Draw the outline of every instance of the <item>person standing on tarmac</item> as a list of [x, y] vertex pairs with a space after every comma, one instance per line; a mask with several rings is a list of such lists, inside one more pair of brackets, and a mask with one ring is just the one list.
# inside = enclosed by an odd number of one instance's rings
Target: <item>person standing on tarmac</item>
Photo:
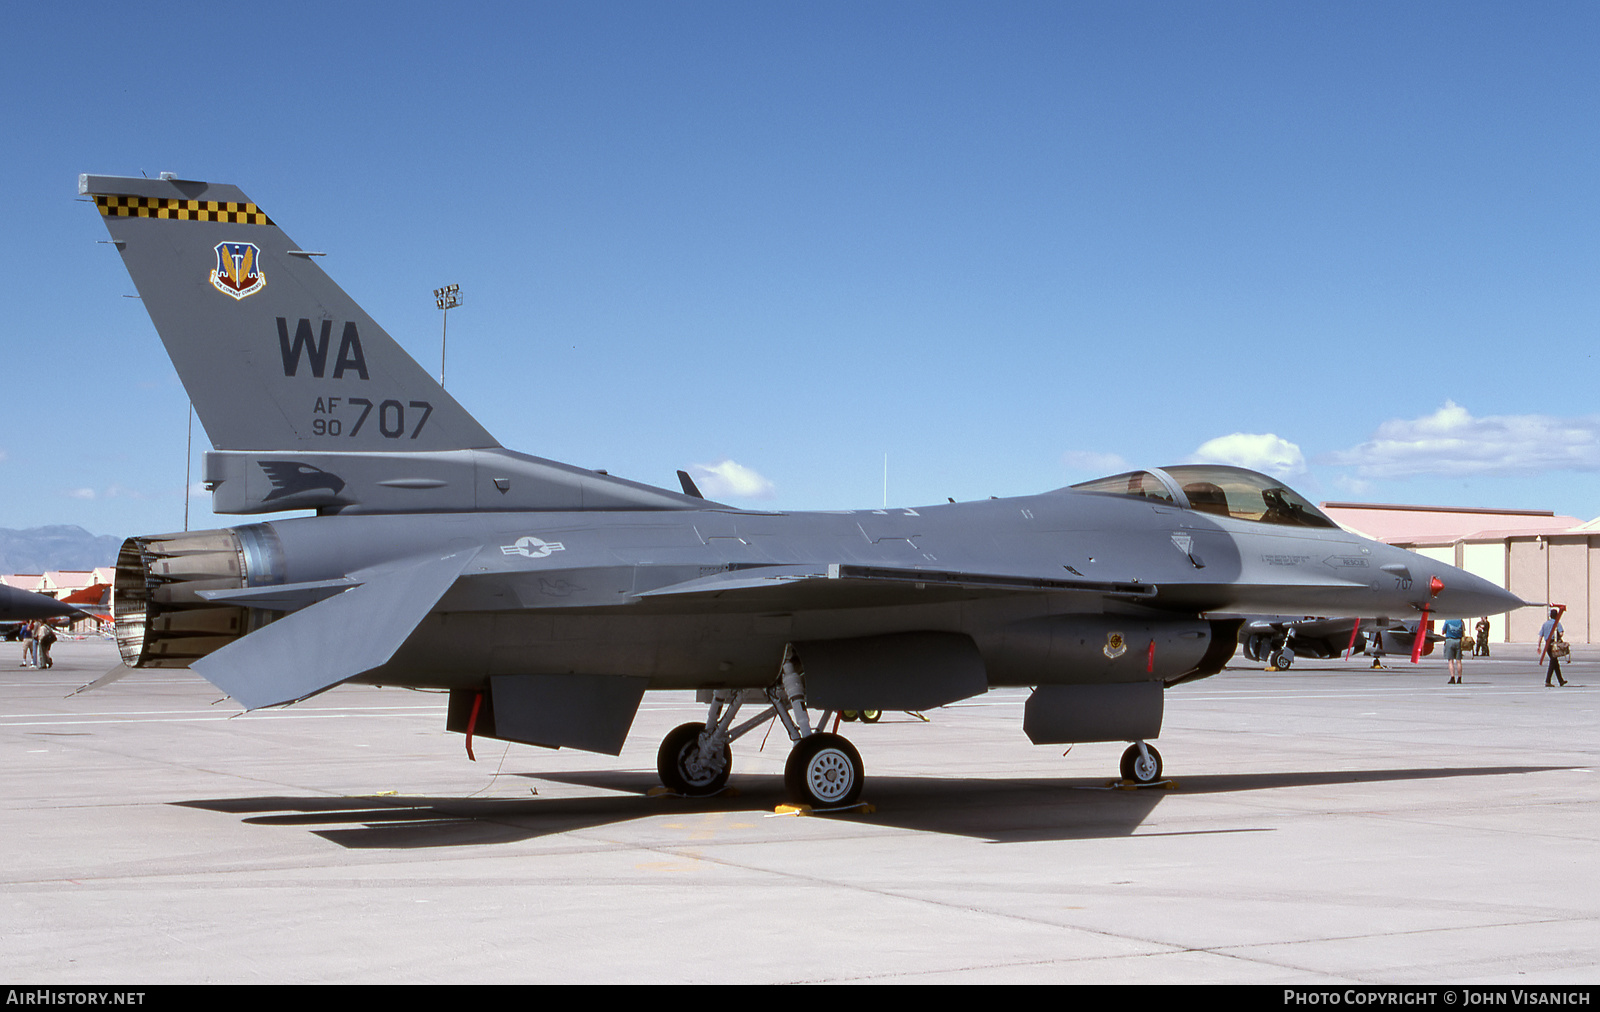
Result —
[[57, 639], [57, 635], [53, 626], [46, 620], [42, 620], [36, 631], [36, 663], [38, 668], [45, 669], [53, 666], [53, 661], [50, 655], [50, 651]]
[[1445, 622], [1442, 629], [1444, 640], [1444, 657], [1450, 677], [1447, 684], [1462, 684], [1462, 641], [1465, 630], [1464, 621], [1458, 617]]
[[1552, 687], [1551, 678], [1553, 674], [1563, 688], [1567, 684], [1562, 674], [1557, 648], [1564, 648], [1564, 630], [1559, 621], [1565, 607], [1557, 607], [1550, 610], [1548, 620], [1542, 625], [1539, 636], [1538, 656], [1542, 661], [1548, 653], [1548, 663], [1545, 686]]

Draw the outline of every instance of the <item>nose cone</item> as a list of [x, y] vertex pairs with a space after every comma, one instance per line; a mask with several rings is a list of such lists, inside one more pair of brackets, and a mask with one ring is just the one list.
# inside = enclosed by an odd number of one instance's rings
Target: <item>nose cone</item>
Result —
[[1434, 615], [1449, 617], [1467, 617], [1494, 614], [1511, 611], [1530, 604], [1514, 594], [1486, 580], [1454, 567], [1440, 567], [1432, 576], [1442, 587], [1433, 596], [1430, 609]]
[[79, 610], [69, 605], [65, 605], [45, 595], [37, 594], [6, 586], [0, 586], [0, 621], [17, 621], [40, 618], [46, 618], [79, 614]]

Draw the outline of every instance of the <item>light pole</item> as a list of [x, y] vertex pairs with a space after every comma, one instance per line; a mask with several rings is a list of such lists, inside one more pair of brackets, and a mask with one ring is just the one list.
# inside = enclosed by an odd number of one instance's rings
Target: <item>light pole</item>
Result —
[[445, 364], [448, 310], [460, 306], [459, 285], [453, 284], [434, 290], [436, 305], [442, 311], [443, 319], [441, 334], [441, 359], [440, 386], [444, 387], [445, 377]]

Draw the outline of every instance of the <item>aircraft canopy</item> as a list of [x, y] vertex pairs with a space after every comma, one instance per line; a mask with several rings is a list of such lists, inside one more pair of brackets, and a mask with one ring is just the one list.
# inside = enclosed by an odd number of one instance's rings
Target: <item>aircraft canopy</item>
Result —
[[1299, 494], [1272, 477], [1243, 468], [1212, 464], [1183, 464], [1163, 468], [1128, 472], [1073, 485], [1072, 490], [1149, 498], [1185, 508], [1240, 520], [1299, 527], [1337, 528], [1337, 524]]

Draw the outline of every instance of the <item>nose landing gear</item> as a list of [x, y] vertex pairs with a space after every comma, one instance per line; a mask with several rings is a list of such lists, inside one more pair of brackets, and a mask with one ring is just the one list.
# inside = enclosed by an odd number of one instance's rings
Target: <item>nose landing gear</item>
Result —
[[1124, 753], [1121, 760], [1121, 775], [1125, 782], [1142, 786], [1154, 784], [1161, 779], [1162, 763], [1160, 754], [1154, 747], [1143, 741], [1139, 741], [1130, 746]]

